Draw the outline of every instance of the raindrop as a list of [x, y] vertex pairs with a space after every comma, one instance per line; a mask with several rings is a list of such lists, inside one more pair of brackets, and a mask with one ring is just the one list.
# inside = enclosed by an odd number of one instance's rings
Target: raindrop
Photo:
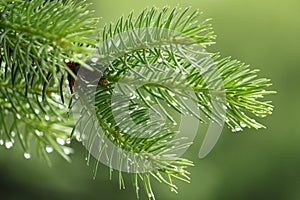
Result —
[[38, 114], [41, 112], [37, 109], [34, 109], [35, 113]]
[[187, 100], [189, 99], [185, 96], [181, 97], [185, 100]]
[[11, 134], [12, 137], [15, 137], [16, 136], [16, 132], [12, 131]]
[[4, 142], [1, 138], [0, 143], [1, 146], [2, 144], [3, 146]]
[[50, 120], [50, 117], [47, 115], [45, 115], [45, 120], [48, 121]]
[[132, 100], [137, 98], [137, 96], [133, 95], [129, 98]]
[[93, 58], [90, 60], [94, 63], [96, 63], [98, 60], [98, 58]]
[[238, 126], [236, 128], [235, 126], [235, 131], [238, 132], [242, 130], [242, 128]]
[[168, 93], [173, 97], [177, 96], [176, 95], [175, 93], [171, 92]]
[[25, 159], [30, 159], [31, 157], [30, 153], [25, 152], [24, 155]]
[[72, 149], [65, 147], [67, 148], [63, 148], [63, 150], [66, 155], [70, 155], [72, 153]]
[[53, 51], [53, 47], [51, 46], [47, 49], [49, 53], [50, 52]]
[[240, 123], [241, 127], [244, 128], [248, 126], [244, 123], [242, 122], [241, 122]]
[[71, 142], [71, 138], [67, 138], [66, 140], [66, 144], [70, 144]]
[[51, 95], [55, 100], [59, 100], [60, 98], [60, 96], [59, 95], [55, 93], [51, 93]]
[[81, 142], [82, 140], [79, 134], [77, 136], [76, 134], [76, 139], [77, 141]]
[[36, 135], [42, 137], [43, 136], [43, 132], [39, 131], [40, 130], [35, 130]]
[[163, 61], [163, 59], [162, 58], [158, 58], [157, 61], [158, 63], [162, 63]]
[[13, 147], [13, 143], [12, 142], [7, 140], [5, 143], [5, 147], [8, 149], [12, 148]]
[[16, 114], [16, 116], [18, 119], [22, 119], [21, 118], [20, 114]]
[[39, 102], [41, 103], [43, 100], [41, 96], [39, 96], [38, 99]]
[[48, 153], [52, 153], [53, 151], [53, 147], [50, 146], [46, 146], [46, 152]]
[[61, 138], [56, 138], [56, 142], [61, 145], [65, 145], [65, 140]]

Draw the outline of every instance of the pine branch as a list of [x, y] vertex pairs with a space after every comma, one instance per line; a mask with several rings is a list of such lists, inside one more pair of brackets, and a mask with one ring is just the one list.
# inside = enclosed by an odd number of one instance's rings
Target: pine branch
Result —
[[[273, 93], [264, 89], [270, 85], [269, 79], [257, 78], [257, 70], [252, 70], [246, 65], [230, 58], [220, 59], [217, 54], [206, 53], [204, 48], [213, 43], [214, 36], [210, 25], [195, 21], [199, 16], [199, 11], [190, 13], [188, 9], [182, 11], [175, 9], [170, 11], [165, 8], [160, 12], [155, 8], [143, 11], [135, 20], [132, 13], [125, 19], [122, 16], [115, 26], [110, 25], [102, 31], [102, 38], [98, 47], [98, 54], [94, 55], [90, 61], [99, 71], [99, 75], [94, 79], [81, 83], [77, 91], [84, 99], [80, 104], [82, 117], [79, 127], [84, 127], [79, 131], [89, 133], [86, 137], [87, 147], [93, 155], [111, 168], [129, 172], [144, 172], [139, 176], [133, 174], [134, 185], [138, 195], [138, 178], [142, 182], [150, 199], [155, 199], [151, 187], [151, 177], [168, 186], [172, 191], [177, 192], [177, 188], [174, 184], [174, 179], [189, 182], [187, 167], [193, 165], [190, 161], [176, 156], [177, 151], [188, 146], [183, 138], [175, 139], [178, 127], [174, 111], [181, 115], [191, 115], [202, 122], [214, 121], [221, 124], [223, 120], [233, 131], [240, 131], [246, 127], [259, 129], [264, 126], [255, 121], [252, 116], [264, 117], [272, 112], [272, 104], [258, 100], [265, 95]], [[199, 107], [197, 112], [184, 100], [190, 99]], [[122, 173], [119, 172], [120, 189], [123, 185]], [[152, 120], [149, 113], [156, 113], [156, 120]], [[113, 144], [113, 150], [107, 150], [109, 142]], [[124, 165], [127, 160], [135, 161]], [[98, 127], [99, 125], [104, 133], [99, 132]], [[85, 90], [90, 87], [96, 90]], [[125, 153], [119, 149], [124, 150], [131, 153]], [[191, 90], [195, 95], [191, 97]], [[97, 171], [98, 163], [94, 169]], [[99, 76], [103, 76], [98, 82]], [[167, 116], [167, 122], [163, 117]]]
[[[177, 154], [182, 151], [186, 150], [191, 144], [184, 138], [178, 136], [180, 116], [191, 116], [204, 123], [214, 122], [221, 125], [225, 122], [232, 131], [240, 131], [246, 127], [258, 129], [265, 127], [253, 118], [264, 117], [272, 113], [273, 107], [269, 101], [262, 101], [263, 96], [274, 93], [265, 89], [271, 85], [270, 80], [257, 77], [258, 70], [253, 70], [247, 65], [229, 58], [221, 58], [218, 54], [206, 52], [206, 48], [214, 43], [215, 36], [208, 19], [199, 23], [200, 13], [189, 9], [145, 9], [136, 18], [132, 12], [128, 17], [121, 17], [115, 25], [111, 24], [103, 28], [100, 39], [96, 39], [96, 27], [97, 19], [94, 19], [85, 2], [33, 0], [29, 1], [13, 0], [0, 0], [0, 110], [0, 145], [5, 143], [6, 148], [11, 148], [16, 138], [25, 151], [24, 157], [29, 159], [32, 146], [36, 144], [39, 154], [47, 159], [47, 154], [55, 149], [62, 157], [69, 160], [68, 154], [72, 151], [67, 145], [75, 132], [80, 132], [82, 141], [89, 153], [88, 163], [92, 155], [97, 159], [94, 170], [96, 175], [99, 162], [106, 164], [110, 169], [110, 174], [114, 170], [118, 171], [120, 188], [124, 188], [123, 172], [132, 173], [133, 185], [139, 196], [139, 184], [143, 185], [150, 199], [155, 199], [152, 189], [152, 178], [164, 184], [173, 192], [177, 192], [176, 180], [190, 182], [188, 167], [193, 166], [192, 162]], [[74, 124], [69, 114], [69, 105], [78, 119]], [[70, 100], [75, 100], [71, 105]]]
[[6, 141], [6, 147], [10, 147], [17, 137], [26, 153], [27, 157], [31, 150], [30, 146], [35, 145], [32, 141], [36, 140], [37, 148], [41, 155], [47, 159], [47, 152], [51, 152], [55, 150], [66, 159], [70, 160], [66, 154], [70, 153], [69, 148], [64, 146], [68, 138], [73, 127], [72, 120], [67, 116], [68, 108], [68, 99], [72, 99], [67, 87], [67, 75], [75, 76], [65, 62], [69, 60], [80, 62], [91, 52], [96, 43], [94, 39], [89, 37], [95, 33], [95, 27], [97, 20], [92, 18], [91, 12], [87, 10], [86, 2], [76, 3], [69, 1], [64, 2], [60, 1], [46, 1], [42, 0], [28, 1], [16, 0], [18, 1], [2, 0], [0, 2], [0, 44], [1, 48], [0, 61], [0, 88], [1, 109], [0, 136], [2, 140]]

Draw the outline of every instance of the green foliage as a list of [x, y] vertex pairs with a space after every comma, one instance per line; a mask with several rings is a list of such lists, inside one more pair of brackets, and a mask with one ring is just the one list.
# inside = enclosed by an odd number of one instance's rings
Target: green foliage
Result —
[[[135, 18], [133, 13], [119, 19], [116, 25], [109, 24], [101, 32], [101, 38], [95, 41], [96, 21], [88, 10], [85, 2], [78, 3], [57, 1], [48, 2], [40, 0], [28, 1], [0, 0], [0, 43], [1, 47], [0, 62], [0, 105], [1, 109], [0, 122], [0, 139], [10, 148], [16, 137], [24, 149], [27, 158], [33, 144], [37, 146], [38, 153], [47, 158], [47, 153], [51, 147], [68, 160], [69, 148], [65, 146], [76, 127], [68, 113], [68, 106], [72, 96], [68, 87], [73, 86], [72, 82], [67, 83], [67, 77], [75, 77], [74, 71], [67, 65], [70, 61], [79, 63], [88, 70], [100, 71], [101, 77], [96, 77], [96, 84], [87, 83], [80, 86], [95, 86], [95, 91], [88, 91], [79, 87], [77, 93], [86, 96], [80, 111], [80, 118], [76, 125], [84, 128], [80, 130], [91, 133], [86, 139], [90, 154], [96, 146], [97, 151], [96, 158], [106, 157], [111, 172], [113, 171], [112, 160], [117, 160], [120, 188], [124, 187], [121, 168], [124, 164], [133, 175], [133, 183], [138, 196], [140, 181], [143, 184], [150, 199], [155, 199], [151, 186], [151, 179], [155, 179], [169, 187], [171, 191], [178, 192], [173, 180], [190, 181], [188, 167], [194, 165], [189, 160], [176, 156], [177, 151], [187, 148], [190, 144], [185, 142], [184, 138], [176, 138], [178, 131], [178, 115], [190, 115], [202, 122], [226, 123], [233, 131], [240, 131], [246, 127], [258, 129], [264, 126], [254, 120], [253, 116], [264, 117], [271, 113], [273, 108], [270, 102], [260, 101], [264, 96], [273, 92], [264, 90], [270, 85], [270, 80], [263, 78], [257, 78], [257, 71], [238, 61], [227, 58], [220, 59], [220, 55], [206, 52], [205, 48], [214, 43], [215, 36], [208, 21], [198, 22], [200, 13], [198, 11], [192, 12], [188, 9], [146, 9]], [[137, 166], [136, 155], [142, 156], [143, 166]], [[190, 99], [199, 111], [195, 111], [184, 99]], [[107, 142], [114, 144], [116, 149], [107, 151]], [[125, 157], [120, 149], [132, 153], [133, 157]], [[102, 136], [96, 132], [100, 127], [104, 131]], [[155, 113], [158, 119], [151, 119], [150, 113]], [[90, 54], [94, 55], [91, 61], [87, 61]], [[163, 116], [168, 118], [162, 125]], [[96, 161], [95, 174], [99, 165]], [[129, 112], [127, 104], [129, 98]], [[133, 164], [127, 161], [132, 160]]]
[[[69, 137], [73, 124], [67, 117], [68, 106], [66, 99], [70, 98], [70, 94], [66, 85], [66, 79], [68, 74], [74, 74], [65, 63], [67, 59], [79, 62], [91, 51], [90, 46], [96, 44], [94, 39], [89, 37], [95, 33], [95, 27], [97, 20], [92, 18], [91, 12], [87, 10], [87, 6], [85, 2], [77, 3], [70, 1], [63, 3], [59, 1], [46, 2], [42, 0], [30, 1], [16, 0], [18, 1], [1, 0], [0, 3], [0, 44], [1, 48], [0, 63], [0, 104], [1, 116], [0, 129], [1, 141], [6, 143], [9, 148], [17, 137], [25, 152], [30, 152], [32, 140], [36, 142], [38, 153], [47, 158], [46, 148], [50, 152], [52, 147], [66, 159], [70, 160], [63, 150], [68, 151], [62, 142]], [[55, 140], [61, 141], [59, 145]]]

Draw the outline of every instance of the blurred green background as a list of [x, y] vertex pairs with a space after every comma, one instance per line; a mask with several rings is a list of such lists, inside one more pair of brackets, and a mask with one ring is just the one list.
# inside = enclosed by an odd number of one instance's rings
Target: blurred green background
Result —
[[[261, 120], [268, 128], [264, 130], [246, 130], [241, 133], [232, 133], [225, 128], [219, 141], [211, 154], [201, 161], [198, 156], [201, 141], [196, 139], [195, 143], [185, 155], [196, 163], [192, 169], [192, 184], [179, 184], [180, 189], [178, 195], [172, 193], [164, 186], [158, 183], [153, 184], [158, 200], [181, 200], [185, 199], [194, 200], [251, 200], [255, 199], [290, 200], [300, 200], [300, 94], [300, 0], [254, 0], [250, 1], [236, 0], [129, 0], [117, 1], [89, 0], [95, 4], [90, 8], [96, 10], [96, 15], [102, 18], [100, 26], [107, 22], [114, 21], [121, 15], [126, 15], [130, 10], [140, 11], [146, 7], [178, 6], [183, 7], [190, 6], [194, 9], [199, 9], [204, 12], [203, 17], [213, 18], [213, 26], [218, 37], [217, 42], [210, 50], [220, 52], [224, 56], [231, 56], [249, 64], [254, 68], [261, 69], [260, 75], [270, 78], [274, 84], [271, 89], [277, 90], [278, 94], [269, 97], [276, 107], [273, 115]], [[87, 166], [85, 160], [85, 149], [79, 144], [72, 144], [76, 152], [72, 157], [73, 161], [70, 165], [56, 155], [51, 155], [52, 167], [48, 167], [47, 163], [36, 158], [25, 160], [20, 149], [16, 148], [7, 151], [0, 145], [0, 199], [6, 200], [41, 199], [51, 199], [56, 200], [75, 199], [113, 199], [134, 200], [136, 197], [131, 185], [130, 176], [126, 176], [127, 189], [119, 191], [115, 174], [113, 181], [109, 181], [107, 167], [101, 166], [96, 180], [92, 180], [93, 166]], [[141, 193], [141, 199], [146, 199], [145, 193]]]

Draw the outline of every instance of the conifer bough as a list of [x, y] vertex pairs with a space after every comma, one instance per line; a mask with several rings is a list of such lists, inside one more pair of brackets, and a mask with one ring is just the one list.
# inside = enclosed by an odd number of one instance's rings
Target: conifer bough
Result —
[[[132, 13], [119, 19], [115, 25], [111, 24], [100, 30], [96, 28], [97, 22], [85, 1], [76, 2], [56, 0], [52, 1], [36, 0], [29, 1], [17, 0], [0, 0], [0, 145], [10, 148], [15, 144], [21, 145], [26, 159], [30, 158], [34, 148], [38, 154], [50, 162], [47, 155], [54, 150], [69, 162], [72, 150], [68, 145], [74, 137], [79, 141], [86, 140], [88, 153], [92, 153], [97, 135], [91, 135], [87, 138], [82, 138], [76, 129], [82, 123], [93, 125], [91, 131], [97, 126], [102, 129], [104, 137], [117, 148], [143, 157], [147, 162], [147, 166], [152, 169], [141, 171], [132, 163], [125, 164], [133, 175], [133, 184], [138, 197], [139, 191], [139, 184], [143, 184], [150, 200], [154, 198], [150, 180], [155, 179], [169, 187], [171, 191], [178, 192], [174, 180], [190, 182], [188, 167], [193, 165], [191, 161], [177, 156], [175, 152], [190, 146], [180, 138], [176, 138], [177, 131], [176, 120], [173, 115], [191, 115], [202, 122], [225, 123], [233, 132], [240, 131], [246, 127], [258, 129], [265, 127], [253, 118], [264, 117], [272, 113], [273, 108], [270, 101], [262, 101], [263, 96], [274, 93], [265, 89], [271, 85], [270, 80], [257, 77], [258, 70], [252, 70], [249, 66], [230, 58], [220, 58], [219, 54], [205, 52], [206, 47], [214, 43], [215, 36], [207, 20], [200, 22], [199, 12], [188, 9], [146, 9], [136, 16]], [[92, 104], [94, 115], [84, 119], [80, 117], [76, 123], [70, 114], [70, 110], [74, 105], [72, 98], [78, 91], [73, 91], [75, 79], [80, 79], [77, 75], [79, 68], [100, 74], [94, 91], [83, 95], [94, 97], [90, 106], [82, 106], [81, 115], [88, 114]], [[124, 165], [123, 160], [130, 160], [121, 153], [108, 151], [106, 142], [96, 143], [98, 160], [102, 155], [108, 160], [107, 164], [113, 172], [112, 159], [118, 158], [115, 165]], [[112, 98], [120, 80], [125, 84], [126, 88], [117, 90], [124, 96], [134, 93], [130, 98], [129, 111], [123, 98]], [[150, 112], [166, 116], [165, 124], [161, 125], [161, 121], [151, 119]], [[116, 120], [116, 113], [122, 114], [128, 109], [130, 119]], [[120, 189], [124, 187], [123, 170], [118, 169]], [[198, 107], [194, 111], [183, 99], [189, 98]], [[145, 135], [150, 125], [159, 128]], [[130, 87], [135, 84], [142, 85], [133, 91]], [[91, 55], [95, 56], [96, 60], [86, 61]], [[217, 99], [212, 99], [213, 94], [221, 94]], [[194, 95], [190, 96], [186, 89], [193, 91]], [[96, 161], [95, 168], [96, 173], [99, 161]], [[220, 105], [224, 113], [215, 105]], [[129, 125], [126, 120], [135, 122]], [[219, 100], [222, 104], [213, 104]], [[161, 111], [157, 113], [157, 105]], [[80, 130], [87, 131], [86, 127]]]

